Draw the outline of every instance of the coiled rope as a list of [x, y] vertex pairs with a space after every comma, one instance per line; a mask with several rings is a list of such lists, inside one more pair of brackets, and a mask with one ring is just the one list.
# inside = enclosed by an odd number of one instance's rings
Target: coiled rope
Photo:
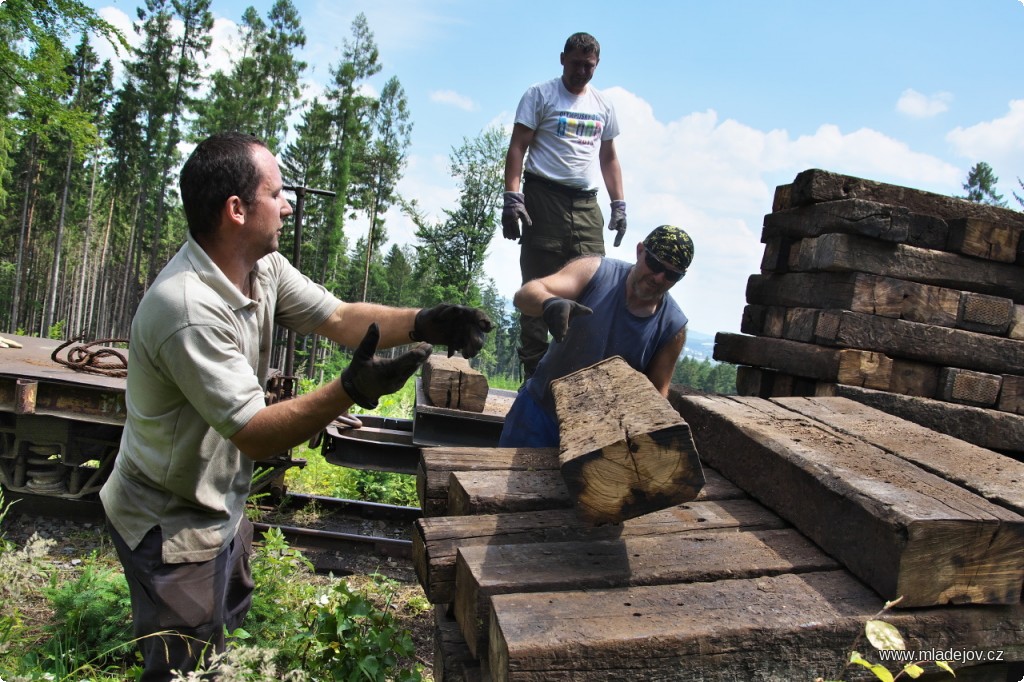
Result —
[[[128, 339], [102, 339], [84, 343], [84, 337], [77, 337], [65, 342], [55, 349], [51, 355], [53, 361], [77, 371], [103, 375], [113, 377], [127, 377], [127, 360], [118, 350], [104, 345], [114, 343], [128, 343]], [[66, 357], [62, 358], [57, 356], [66, 348]], [[95, 350], [90, 349], [96, 346], [100, 347]], [[76, 343], [80, 344], [72, 347]]]

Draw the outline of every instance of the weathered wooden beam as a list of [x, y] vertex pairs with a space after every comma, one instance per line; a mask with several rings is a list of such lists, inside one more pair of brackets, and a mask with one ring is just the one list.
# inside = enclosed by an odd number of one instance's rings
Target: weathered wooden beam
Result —
[[1012, 264], [980, 260], [957, 254], [920, 248], [903, 244], [894, 244], [852, 235], [834, 233], [805, 239], [790, 247], [788, 263], [790, 270], [802, 272], [832, 271], [837, 272], [861, 272], [950, 288], [1007, 297], [1018, 303], [1024, 302], [1024, 270]]
[[769, 368], [817, 380], [834, 381], [839, 369], [841, 350], [812, 344], [786, 340], [719, 332], [716, 336], [713, 356], [715, 360], [737, 364]]
[[997, 406], [999, 410], [1012, 413], [1016, 415], [1020, 415], [1024, 414], [1024, 377], [1015, 375], [1003, 375], [1001, 385]]
[[[782, 373], [815, 381], [844, 383], [913, 395], [934, 397], [937, 391], [939, 366], [889, 357], [882, 353], [848, 348], [830, 348], [816, 344], [761, 336], [746, 336], [720, 332], [717, 336], [713, 354], [714, 359], [735, 364], [775, 370]], [[769, 394], [755, 393], [763, 397], [783, 394], [780, 388], [774, 387]], [[748, 395], [755, 394], [748, 388], [741, 392]], [[800, 394], [815, 392], [804, 387]]]
[[603, 541], [460, 547], [456, 565], [455, 616], [471, 653], [477, 657], [486, 654], [492, 597], [498, 594], [592, 589], [732, 580], [768, 575], [834, 570], [842, 567], [794, 529], [764, 531], [676, 533], [662, 536], [628, 537]]
[[773, 196], [772, 211], [780, 211], [792, 208], [790, 196], [792, 185], [790, 184], [776, 186]]
[[[579, 591], [495, 595], [490, 630], [489, 665], [494, 682], [582, 682], [672, 680], [691, 682], [715, 680], [791, 680], [799, 678], [832, 677], [848, 658], [850, 644], [861, 636], [865, 622], [882, 610], [883, 600], [843, 570], [715, 582]], [[964, 606], [889, 612], [884, 619], [897, 627], [912, 650], [954, 648], [960, 650], [1003, 650], [1011, 661], [1024, 655], [1024, 608], [1017, 606]]]
[[875, 408], [881, 411], [984, 448], [1006, 453], [1024, 454], [1024, 416], [970, 406], [954, 404], [932, 399], [903, 395], [857, 387], [832, 384], [820, 384], [818, 394], [845, 397]]
[[573, 507], [574, 501], [559, 470], [540, 470], [536, 471], [457, 471], [450, 474], [449, 487], [448, 514], [457, 516], [472, 514], [488, 514], [508, 512], [520, 512]]
[[941, 368], [939, 376], [939, 390], [936, 397], [942, 400], [980, 407], [992, 408], [996, 406], [1002, 382], [1002, 376], [998, 375], [959, 368], [948, 368]]
[[560, 433], [560, 470], [580, 517], [595, 523], [614, 523], [679, 504], [696, 498], [704, 484], [704, 474], [688, 426], [646, 376], [631, 367], [621, 357], [615, 356], [551, 382], [551, 387]]
[[551, 469], [559, 468], [557, 448], [490, 448], [468, 447], [422, 447], [417, 474], [417, 490], [420, 506], [425, 516], [442, 516], [447, 513], [449, 478], [451, 471], [509, 470], [513, 471]]
[[762, 243], [779, 236], [800, 239], [830, 233], [854, 234], [890, 242], [911, 244], [922, 248], [946, 249], [950, 231], [945, 221], [933, 216], [913, 213], [904, 207], [857, 199], [846, 199], [829, 202], [814, 204], [771, 213], [765, 216]]
[[675, 404], [694, 429], [694, 435], [708, 463], [795, 526], [885, 598], [903, 597], [907, 607], [955, 603], [1019, 603], [1024, 579], [1024, 518], [1004, 509], [967, 490], [874, 446], [763, 399], [739, 397], [683, 396]]
[[[570, 508], [575, 506], [575, 499], [571, 494], [561, 473], [556, 470], [540, 470], [536, 471], [456, 471], [450, 473], [448, 513], [452, 515], [485, 514]], [[705, 484], [695, 499], [699, 500], [718, 499], [735, 499], [745, 494], [714, 471], [705, 472]], [[590, 522], [586, 516], [579, 517]]]
[[933, 430], [847, 398], [825, 397], [792, 397], [773, 399], [779, 405], [849, 435], [881, 448], [889, 453], [923, 468], [1015, 513], [1024, 515], [1024, 463], [1002, 454]]
[[[737, 395], [760, 397], [764, 398], [794, 396], [816, 396], [821, 386], [832, 386], [833, 384], [771, 370], [743, 365], [737, 366], [736, 391]], [[670, 393], [670, 400], [675, 400], [675, 396]]]
[[434, 406], [473, 412], [483, 412], [488, 396], [489, 386], [485, 376], [471, 367], [466, 359], [458, 356], [449, 357], [433, 353], [422, 366], [422, 383], [424, 392]]
[[816, 343], [847, 348], [880, 352], [889, 356], [925, 362], [944, 367], [954, 367], [998, 374], [1024, 374], [1024, 341], [963, 330], [943, 327], [843, 310], [819, 311], [815, 331]]
[[455, 619], [447, 613], [447, 606], [438, 605], [434, 607], [434, 654], [432, 674], [435, 682], [482, 682], [485, 678], [479, 662], [470, 652]]
[[[957, 313], [956, 327], [970, 331], [999, 335], [1007, 335], [1013, 320], [1015, 305], [1011, 299], [972, 292], [961, 292], [960, 303]], [[925, 320], [911, 320], [921, 322]]]
[[1010, 209], [997, 207], [930, 192], [838, 174], [818, 169], [808, 169], [797, 175], [790, 189], [790, 201], [793, 206], [848, 199], [859, 199], [904, 207], [912, 212], [939, 217], [947, 221], [962, 218], [977, 218], [1024, 229], [1024, 215]]
[[1015, 308], [1012, 299], [963, 291], [863, 273], [822, 273], [786, 273], [749, 276], [745, 297], [749, 304], [795, 308], [841, 309], [928, 324], [1006, 336], [1014, 320]]
[[[625, 521], [620, 525], [593, 526], [580, 520], [573, 509], [548, 509], [530, 512], [423, 518], [416, 520], [412, 541], [414, 567], [428, 600], [434, 603], [446, 603], [454, 600], [456, 554], [459, 548], [472, 546], [606, 540], [629, 537], [653, 537], [676, 533], [694, 533], [727, 529], [733, 531], [778, 529], [787, 525], [779, 517], [750, 499], [722, 499], [713, 501], [695, 501]], [[737, 488], [735, 494], [743, 495]]]

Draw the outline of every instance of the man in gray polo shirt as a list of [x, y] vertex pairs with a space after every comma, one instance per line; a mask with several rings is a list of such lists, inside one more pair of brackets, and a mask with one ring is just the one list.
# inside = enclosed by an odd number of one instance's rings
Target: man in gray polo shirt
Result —
[[[399, 389], [430, 354], [433, 342], [471, 358], [479, 351], [492, 324], [480, 309], [443, 304], [427, 309], [398, 309], [367, 303], [344, 303], [294, 269], [277, 251], [284, 218], [291, 214], [276, 159], [257, 137], [227, 132], [201, 141], [182, 169], [179, 185], [190, 232], [186, 243], [163, 269], [141, 302], [132, 324], [126, 399], [128, 414], [115, 467], [100, 494], [131, 592], [134, 627], [146, 665], [142, 680], [169, 680], [173, 669], [193, 670], [203, 654], [224, 650], [224, 632], [238, 629], [251, 604], [252, 584], [248, 562], [253, 526], [243, 517], [255, 460], [266, 459], [308, 439], [355, 403], [373, 409], [380, 397]], [[313, 332], [357, 350], [342, 376], [309, 393], [267, 406], [264, 396], [274, 324], [305, 334]], [[375, 350], [411, 342], [424, 342], [394, 359], [376, 358]]]

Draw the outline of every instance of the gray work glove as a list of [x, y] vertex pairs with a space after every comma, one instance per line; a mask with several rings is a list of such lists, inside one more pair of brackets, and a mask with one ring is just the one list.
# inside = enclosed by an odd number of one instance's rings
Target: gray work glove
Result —
[[568, 331], [571, 319], [579, 315], [588, 315], [594, 312], [590, 308], [574, 301], [558, 297], [551, 297], [543, 302], [543, 318], [555, 341], [559, 342], [563, 341]]
[[611, 202], [611, 214], [608, 229], [616, 231], [617, 235], [614, 241], [614, 246], [619, 247], [627, 228], [626, 207], [626, 202], [623, 200], [615, 200]]
[[532, 220], [525, 209], [525, 197], [523, 193], [507, 191], [504, 194], [504, 203], [501, 220], [504, 239], [517, 240], [521, 237], [519, 221], [522, 220], [525, 225], [532, 226]]
[[376, 409], [380, 397], [394, 392], [402, 388], [408, 380], [431, 354], [433, 348], [424, 342], [394, 359], [378, 358], [375, 353], [380, 337], [379, 327], [375, 321], [369, 326], [366, 334], [353, 355], [351, 363], [342, 373], [340, 378], [343, 388], [353, 402], [366, 409]]
[[414, 341], [422, 341], [433, 344], [443, 345], [448, 348], [448, 357], [451, 357], [456, 350], [460, 351], [463, 357], [469, 359], [477, 355], [485, 341], [485, 334], [493, 329], [493, 324], [483, 310], [461, 305], [439, 304], [433, 307], [421, 309], [416, 315], [413, 332], [409, 336]]

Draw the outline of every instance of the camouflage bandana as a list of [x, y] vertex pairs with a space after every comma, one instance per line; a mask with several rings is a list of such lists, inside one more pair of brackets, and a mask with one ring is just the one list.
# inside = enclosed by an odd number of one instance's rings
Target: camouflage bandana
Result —
[[653, 230], [643, 241], [644, 247], [664, 263], [671, 266], [681, 272], [685, 272], [691, 263], [694, 255], [694, 246], [691, 238], [683, 229], [669, 225], [661, 225]]

